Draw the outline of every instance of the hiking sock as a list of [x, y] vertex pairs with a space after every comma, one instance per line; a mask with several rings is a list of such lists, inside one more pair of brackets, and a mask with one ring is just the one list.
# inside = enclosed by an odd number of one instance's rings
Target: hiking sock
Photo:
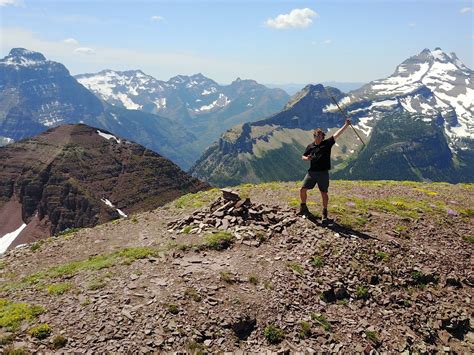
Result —
[[309, 211], [307, 207], [306, 203], [301, 203], [300, 205], [300, 209], [299, 213], [307, 213]]
[[328, 212], [326, 208], [323, 208], [322, 214], [322, 218], [326, 220], [328, 219]]

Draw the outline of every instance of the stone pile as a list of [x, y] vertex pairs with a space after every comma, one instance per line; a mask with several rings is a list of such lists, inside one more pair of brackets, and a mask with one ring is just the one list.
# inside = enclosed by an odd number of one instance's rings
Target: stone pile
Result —
[[[217, 199], [206, 208], [196, 211], [192, 214], [183, 218], [170, 222], [168, 226], [170, 232], [177, 231], [180, 233], [197, 233], [220, 230], [233, 233], [237, 240], [261, 239], [270, 237], [276, 234], [288, 235], [286, 228], [296, 222], [297, 218], [292, 210], [279, 207], [253, 203], [249, 198], [241, 198], [237, 192], [227, 189], [221, 189], [223, 196]], [[258, 240], [253, 244], [259, 244]]]

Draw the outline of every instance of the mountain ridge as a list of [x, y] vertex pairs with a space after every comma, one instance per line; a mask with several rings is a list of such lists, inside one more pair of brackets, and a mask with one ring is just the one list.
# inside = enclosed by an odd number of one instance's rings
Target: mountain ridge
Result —
[[[68, 228], [88, 227], [114, 219], [135, 212], [148, 209], [167, 202], [188, 191], [197, 191], [208, 186], [196, 179], [188, 176], [178, 166], [154, 152], [122, 138], [118, 138], [105, 130], [81, 125], [63, 125], [49, 130], [36, 137], [26, 139], [0, 148], [1, 165], [0, 180], [0, 236], [10, 233], [25, 223], [27, 228], [13, 241], [12, 246], [57, 234]], [[14, 218], [16, 225], [11, 224]]]

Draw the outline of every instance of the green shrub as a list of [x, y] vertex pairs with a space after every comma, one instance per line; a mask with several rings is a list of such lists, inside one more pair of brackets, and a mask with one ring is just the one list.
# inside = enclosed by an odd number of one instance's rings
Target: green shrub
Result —
[[293, 262], [287, 262], [286, 265], [287, 267], [300, 275], [303, 275], [303, 269], [299, 263]]
[[387, 261], [389, 258], [389, 254], [385, 252], [381, 251], [380, 251], [375, 254], [376, 258], [380, 260]]
[[101, 289], [105, 287], [106, 286], [106, 282], [102, 280], [94, 280], [87, 285], [87, 289], [93, 291]]
[[11, 345], [4, 349], [2, 353], [8, 355], [26, 355], [29, 353], [23, 348], [16, 348]]
[[41, 243], [37, 242], [35, 243], [34, 243], [30, 246], [30, 250], [33, 252], [35, 252], [40, 249]]
[[284, 334], [283, 330], [279, 329], [280, 328], [273, 326], [275, 325], [270, 325], [265, 328], [263, 333], [265, 337], [270, 344], [277, 344], [281, 342], [284, 338]]
[[256, 285], [258, 285], [259, 281], [257, 276], [255, 275], [250, 275], [248, 278], [248, 280], [251, 284]]
[[463, 239], [468, 242], [472, 244], [474, 244], [474, 237], [472, 236], [464, 236]]
[[185, 295], [191, 298], [196, 302], [200, 302], [202, 299], [200, 295], [198, 293], [196, 289], [192, 288], [187, 288], [185, 291]]
[[168, 306], [167, 304], [167, 308], [168, 312], [175, 315], [179, 313], [179, 310], [177, 305], [173, 304], [169, 304]]
[[231, 273], [226, 271], [222, 271], [221, 273], [220, 271], [220, 279], [225, 282], [229, 284], [231, 284], [235, 281], [234, 280]]
[[53, 349], [59, 349], [63, 347], [67, 344], [67, 338], [61, 335], [58, 335], [53, 338], [52, 345]]
[[70, 290], [72, 285], [69, 283], [57, 283], [48, 286], [47, 289], [49, 295], [61, 295]]
[[300, 332], [299, 334], [301, 338], [307, 338], [311, 336], [311, 323], [305, 321], [301, 321], [303, 322], [300, 322]]
[[363, 299], [365, 300], [369, 298], [369, 296], [368, 289], [366, 287], [362, 286], [358, 286], [356, 290], [356, 295], [358, 299]]
[[323, 266], [323, 260], [321, 256], [315, 256], [317, 255], [313, 256], [310, 262], [310, 264], [314, 266], [314, 267], [318, 267], [318, 268]]
[[0, 337], [0, 346], [4, 346], [12, 342], [13, 340], [14, 339], [12, 334], [8, 334], [10, 335], [5, 335]]
[[314, 321], [322, 327], [323, 327], [324, 330], [328, 332], [331, 331], [331, 326], [330, 324], [324, 316], [320, 314], [316, 314], [314, 313], [310, 315], [313, 321]]
[[205, 236], [204, 239], [205, 246], [206, 246], [211, 249], [220, 250], [226, 249], [232, 242], [233, 238], [232, 234], [227, 232], [217, 232]]
[[20, 325], [23, 320], [30, 321], [34, 320], [37, 316], [44, 312], [44, 308], [40, 306], [27, 304], [28, 303], [14, 303], [4, 299], [0, 299], [0, 327], [5, 328], [8, 330], [15, 331]]
[[367, 339], [376, 345], [380, 344], [380, 339], [379, 341], [378, 334], [374, 331], [365, 331], [365, 336], [366, 334]]
[[34, 337], [41, 340], [46, 338], [51, 335], [52, 331], [51, 327], [47, 324], [41, 324], [34, 327], [29, 330], [29, 334]]

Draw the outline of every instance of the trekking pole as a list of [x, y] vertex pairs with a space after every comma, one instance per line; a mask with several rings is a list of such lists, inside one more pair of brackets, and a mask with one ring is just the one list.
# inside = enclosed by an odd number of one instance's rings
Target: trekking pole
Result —
[[[330, 96], [333, 101], [336, 105], [343, 116], [346, 120], [350, 118], [344, 113], [344, 112], [339, 105], [333, 96]], [[364, 142], [358, 133], [352, 125], [351, 123], [350, 125], [354, 131], [358, 138], [363, 144], [365, 147], [365, 143]]]

